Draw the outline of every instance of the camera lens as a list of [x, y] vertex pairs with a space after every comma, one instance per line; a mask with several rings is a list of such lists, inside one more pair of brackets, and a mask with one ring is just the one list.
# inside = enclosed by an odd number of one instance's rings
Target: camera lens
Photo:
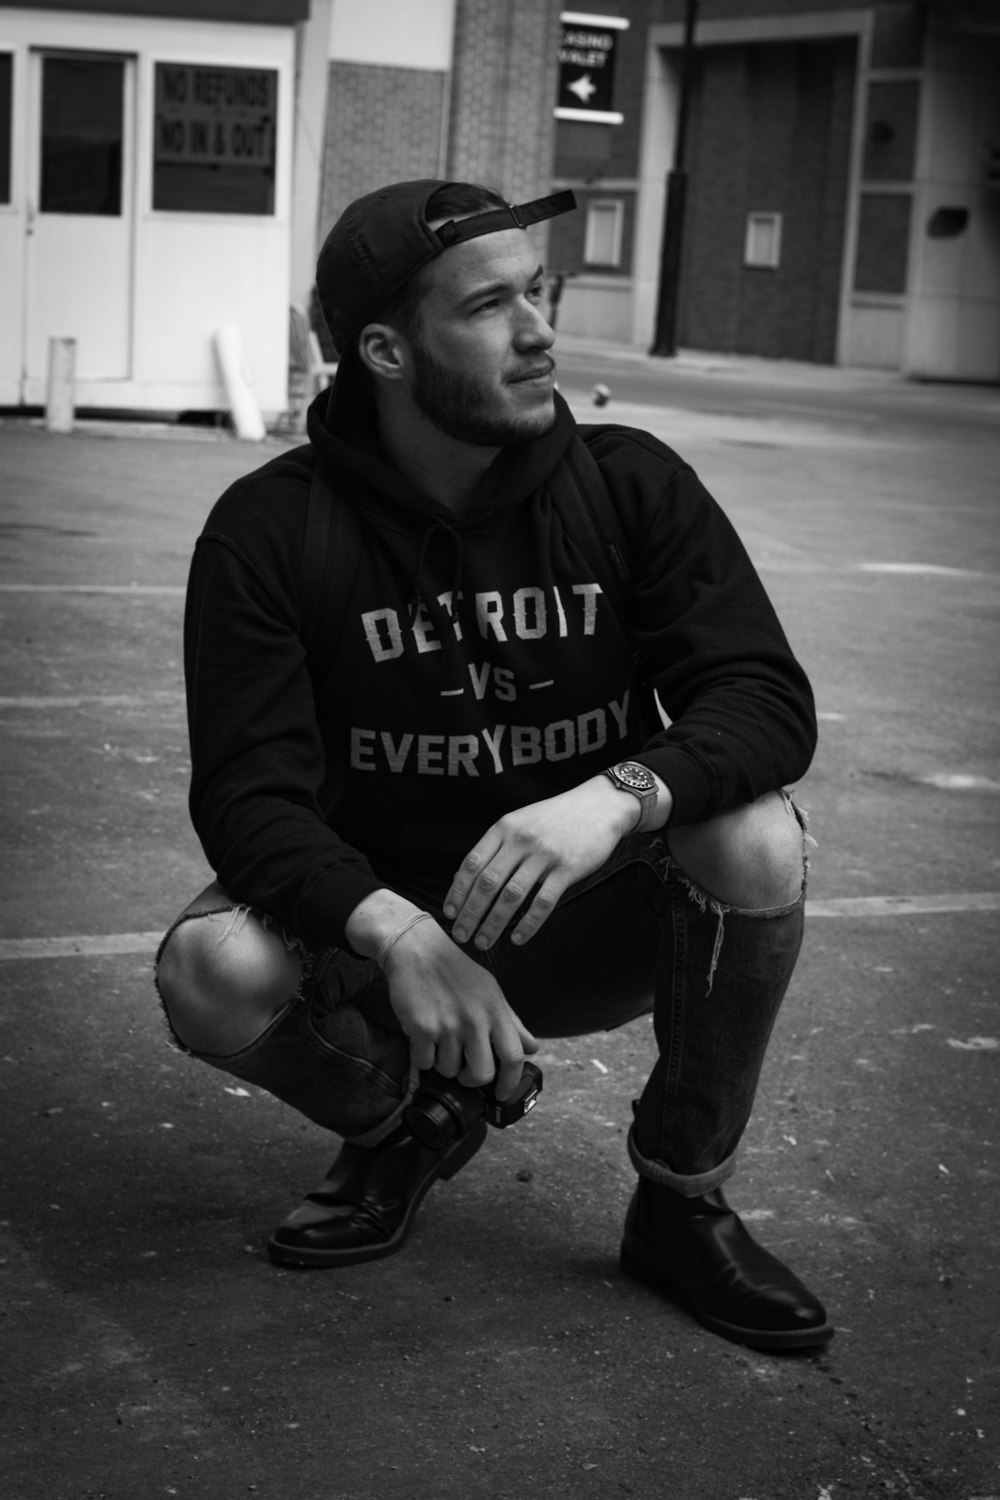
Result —
[[421, 1082], [411, 1102], [403, 1112], [403, 1120], [413, 1136], [429, 1149], [442, 1150], [457, 1138], [466, 1135], [483, 1116], [484, 1104], [481, 1089], [460, 1086], [455, 1079], [446, 1078], [431, 1069], [421, 1074]]
[[442, 1150], [454, 1140], [459, 1131], [459, 1120], [441, 1099], [432, 1097], [426, 1098], [419, 1093], [404, 1111], [403, 1118], [412, 1135], [426, 1147], [436, 1150]]

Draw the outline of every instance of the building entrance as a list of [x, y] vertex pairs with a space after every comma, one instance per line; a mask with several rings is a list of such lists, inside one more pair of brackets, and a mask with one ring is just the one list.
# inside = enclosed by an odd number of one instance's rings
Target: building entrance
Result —
[[38, 50], [30, 54], [29, 87], [28, 179], [23, 336], [24, 402], [36, 402], [43, 397], [50, 337], [75, 338], [77, 379], [121, 381], [131, 376], [131, 324], [134, 167], [134, 61], [128, 57], [98, 53]]
[[679, 341], [692, 347], [825, 363], [835, 360], [846, 219], [856, 56], [853, 38], [835, 40], [711, 47], [698, 53], [692, 103], [689, 197], [683, 261]]

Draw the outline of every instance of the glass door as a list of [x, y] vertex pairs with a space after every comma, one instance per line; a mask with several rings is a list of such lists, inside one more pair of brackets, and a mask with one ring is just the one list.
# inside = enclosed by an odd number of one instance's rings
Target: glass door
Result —
[[31, 59], [31, 165], [28, 217], [25, 369], [29, 383], [45, 378], [50, 337], [75, 338], [77, 380], [124, 380], [130, 376], [132, 253], [133, 112], [134, 66], [129, 58], [90, 53], [35, 52]]

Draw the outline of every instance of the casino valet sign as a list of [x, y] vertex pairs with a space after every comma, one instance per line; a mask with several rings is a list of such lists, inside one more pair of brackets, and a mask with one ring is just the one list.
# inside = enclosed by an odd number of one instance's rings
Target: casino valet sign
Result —
[[614, 65], [618, 39], [630, 22], [625, 19], [572, 11], [560, 13], [561, 31], [559, 49], [559, 92], [555, 116], [560, 119], [619, 125], [625, 116], [613, 108]]

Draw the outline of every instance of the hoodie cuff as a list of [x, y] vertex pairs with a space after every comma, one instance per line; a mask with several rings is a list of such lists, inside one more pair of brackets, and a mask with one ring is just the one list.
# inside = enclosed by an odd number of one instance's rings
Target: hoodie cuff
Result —
[[667, 827], [703, 821], [721, 809], [714, 781], [708, 769], [695, 758], [676, 747], [666, 747], [659, 750], [641, 751], [629, 757], [656, 774], [671, 792], [672, 804]]
[[338, 869], [322, 871], [311, 883], [300, 904], [300, 919], [297, 931], [307, 942], [322, 946], [348, 947], [345, 932], [347, 921], [360, 902], [375, 891], [386, 889], [386, 882], [378, 878], [373, 872], [343, 867]]

